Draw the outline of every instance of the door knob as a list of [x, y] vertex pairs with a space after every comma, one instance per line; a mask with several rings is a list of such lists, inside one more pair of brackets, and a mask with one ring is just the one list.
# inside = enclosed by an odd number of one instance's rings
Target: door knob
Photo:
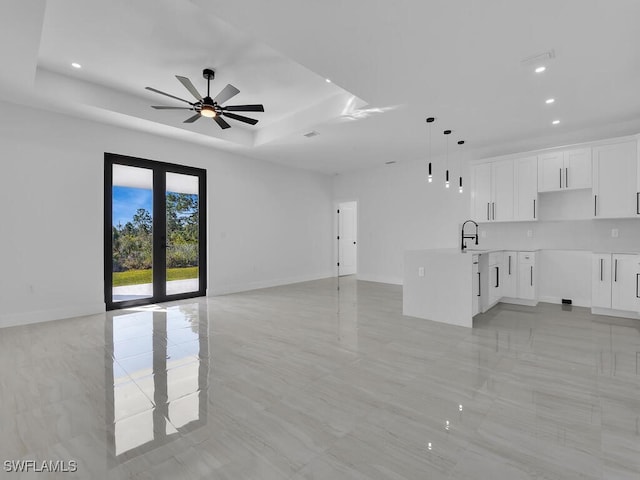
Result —
[[356, 243], [354, 240], [353, 244], [355, 245]]

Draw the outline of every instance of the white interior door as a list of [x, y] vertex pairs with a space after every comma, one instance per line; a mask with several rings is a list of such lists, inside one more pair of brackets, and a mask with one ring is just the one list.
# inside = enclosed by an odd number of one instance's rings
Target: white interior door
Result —
[[339, 275], [351, 275], [357, 273], [357, 201], [339, 203], [338, 224], [339, 229], [338, 236], [339, 256], [338, 254], [339, 270]]

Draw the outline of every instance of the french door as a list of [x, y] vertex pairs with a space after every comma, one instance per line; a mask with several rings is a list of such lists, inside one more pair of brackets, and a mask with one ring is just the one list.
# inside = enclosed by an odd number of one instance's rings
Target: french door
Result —
[[105, 301], [108, 310], [206, 295], [206, 170], [114, 154], [105, 153], [104, 228], [105, 255], [104, 260]]

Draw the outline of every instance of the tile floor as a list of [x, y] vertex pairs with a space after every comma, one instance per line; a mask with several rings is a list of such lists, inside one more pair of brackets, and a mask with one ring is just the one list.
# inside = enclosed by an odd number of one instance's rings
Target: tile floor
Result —
[[[327, 280], [0, 330], [0, 478], [161, 479], [386, 479], [634, 479], [640, 479], [640, 321], [593, 316], [585, 309], [564, 310], [558, 305], [542, 304], [536, 308], [502, 305], [475, 319], [473, 330], [401, 316], [401, 287], [345, 279], [338, 293], [335, 278]], [[77, 461], [76, 473], [9, 473], [5, 461], [34, 460], [40, 470], [44, 461]]]

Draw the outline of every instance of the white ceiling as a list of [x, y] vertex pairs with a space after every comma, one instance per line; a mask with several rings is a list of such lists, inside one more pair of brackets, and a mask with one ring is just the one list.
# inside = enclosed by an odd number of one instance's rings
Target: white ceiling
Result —
[[[329, 173], [425, 157], [427, 145], [426, 116], [435, 116], [433, 154], [444, 151], [444, 128], [455, 130], [450, 141], [466, 140], [467, 157], [495, 155], [640, 131], [640, 27], [640, 2], [633, 0], [438, 0], [322, 0], [194, 0], [177, 2], [173, 0], [59, 0], [46, 2], [46, 10], [19, 0], [3, 0], [0, 40], [8, 40], [12, 47], [0, 47], [0, 52], [17, 69], [0, 75], [0, 88], [11, 100], [37, 102], [48, 108], [235, 151], [248, 156]], [[217, 69], [212, 94], [230, 82], [242, 91], [230, 104], [264, 103], [266, 112], [248, 115], [261, 119], [256, 128], [230, 121], [234, 128], [222, 131], [203, 118], [193, 125], [182, 125], [189, 112], [153, 111], [150, 104], [177, 105], [173, 101], [143, 90], [148, 85], [188, 99], [189, 95], [173, 76], [187, 75], [202, 92], [206, 88], [200, 72], [205, 66]], [[533, 65], [521, 63], [524, 58], [553, 49], [556, 55], [543, 74], [533, 74]], [[74, 60], [84, 65], [80, 71], [69, 67]], [[302, 136], [312, 129], [321, 134], [312, 138]], [[552, 106], [543, 102], [549, 96], [557, 100]], [[550, 125], [555, 118], [562, 120], [559, 126]], [[16, 19], [24, 24], [16, 30]]]

